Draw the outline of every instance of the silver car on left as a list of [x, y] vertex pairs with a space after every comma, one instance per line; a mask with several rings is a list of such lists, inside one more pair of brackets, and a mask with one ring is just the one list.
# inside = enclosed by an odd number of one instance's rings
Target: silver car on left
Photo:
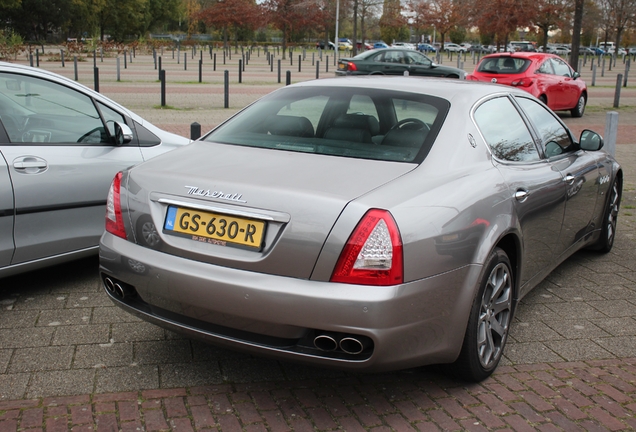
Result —
[[87, 87], [54, 73], [35, 68], [0, 62], [0, 278], [97, 253], [97, 246], [102, 233], [107, 193], [113, 176], [118, 171], [190, 142], [187, 138], [161, 130], [127, 109]]

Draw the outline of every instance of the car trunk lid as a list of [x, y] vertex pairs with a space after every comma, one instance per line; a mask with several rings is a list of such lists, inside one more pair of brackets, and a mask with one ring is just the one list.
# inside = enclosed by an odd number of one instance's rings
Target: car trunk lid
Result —
[[[349, 202], [412, 170], [417, 164], [359, 159], [208, 143], [196, 142], [187, 147], [149, 161], [130, 172], [127, 189], [130, 220], [137, 243], [171, 254], [209, 263], [260, 272], [302, 278], [309, 278], [322, 247], [337, 218]], [[151, 225], [157, 229], [160, 240], [154, 244], [145, 237]], [[235, 239], [228, 238], [230, 226], [234, 227]], [[208, 236], [206, 230], [213, 231], [217, 235]], [[195, 213], [202, 217], [193, 221]], [[193, 222], [199, 225], [194, 232]], [[218, 238], [221, 229], [225, 236]], [[258, 244], [262, 232], [262, 243]]]

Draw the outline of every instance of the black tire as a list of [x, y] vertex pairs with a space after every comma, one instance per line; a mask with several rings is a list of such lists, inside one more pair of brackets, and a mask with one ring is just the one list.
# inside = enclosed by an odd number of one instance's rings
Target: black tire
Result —
[[598, 240], [589, 248], [602, 253], [606, 253], [610, 252], [613, 246], [616, 234], [617, 218], [620, 206], [622, 191], [622, 185], [619, 178], [616, 178], [613, 183], [609, 191], [609, 195], [603, 218], [601, 234]]
[[460, 355], [454, 364], [453, 372], [461, 378], [473, 382], [479, 382], [490, 376], [497, 367], [501, 359], [508, 335], [513, 312], [513, 304], [514, 282], [512, 268], [507, 254], [501, 248], [495, 248], [488, 257], [471, 311]]
[[578, 101], [576, 107], [571, 110], [571, 113], [572, 117], [579, 118], [583, 116], [585, 110], [586, 104], [586, 97], [584, 93], [583, 92], [580, 96]]

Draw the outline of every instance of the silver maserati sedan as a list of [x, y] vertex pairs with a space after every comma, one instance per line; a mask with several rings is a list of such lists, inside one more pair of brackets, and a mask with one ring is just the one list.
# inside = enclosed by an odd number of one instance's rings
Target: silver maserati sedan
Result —
[[603, 139], [588, 129], [576, 139], [553, 112], [527, 92], [491, 84], [411, 77], [359, 77], [317, 80], [283, 88], [254, 103], [193, 144], [117, 174], [109, 191], [105, 231], [100, 244], [100, 271], [105, 290], [115, 304], [147, 321], [218, 345], [282, 359], [352, 370], [388, 370], [435, 363], [454, 363], [453, 369], [463, 378], [476, 381], [489, 377], [501, 360], [516, 304], [558, 265], [582, 247], [608, 252], [613, 245], [623, 177], [619, 164], [603, 149]]
[[68, 78], [40, 69], [0, 62], [0, 278], [97, 253], [99, 240], [103, 230], [103, 218], [109, 186], [115, 173], [130, 166], [190, 142], [186, 138], [161, 130], [127, 109], [98, 93]]

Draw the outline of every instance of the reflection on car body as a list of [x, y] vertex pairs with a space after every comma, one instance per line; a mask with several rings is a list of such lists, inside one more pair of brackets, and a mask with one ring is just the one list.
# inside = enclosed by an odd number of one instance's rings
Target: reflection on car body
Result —
[[[502, 357], [516, 304], [560, 263], [582, 247], [607, 252], [612, 248], [623, 179], [620, 165], [603, 150], [600, 135], [586, 130], [577, 141], [554, 113], [528, 93], [511, 87], [444, 79], [359, 77], [316, 80], [282, 88], [261, 99], [193, 144], [119, 173], [111, 186], [105, 231], [100, 244], [100, 272], [106, 291], [116, 305], [152, 323], [226, 347], [288, 360], [352, 370], [386, 370], [436, 363], [453, 363], [455, 372], [470, 380], [482, 380], [493, 372]], [[187, 236], [171, 233], [175, 214], [201, 214], [196, 231]], [[240, 242], [255, 220], [265, 226], [258, 247], [246, 247]], [[160, 241], [148, 243], [138, 229], [153, 222]], [[216, 236], [219, 219], [236, 222], [231, 235]], [[556, 139], [561, 154], [547, 155], [546, 144]], [[235, 194], [242, 200], [221, 200], [213, 191]], [[201, 195], [187, 194], [190, 185], [212, 192]], [[139, 262], [148, 273], [140, 274], [127, 263]]]

